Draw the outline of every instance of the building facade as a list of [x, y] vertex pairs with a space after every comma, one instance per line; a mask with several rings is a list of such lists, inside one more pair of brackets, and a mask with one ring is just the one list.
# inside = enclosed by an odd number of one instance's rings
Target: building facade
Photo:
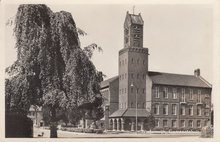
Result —
[[101, 83], [101, 91], [104, 99], [105, 113], [105, 125], [107, 129], [122, 131], [127, 130], [133, 131], [136, 130], [147, 130], [148, 116], [153, 115], [155, 119], [156, 125], [155, 129], [165, 129], [163, 128], [172, 129], [170, 128], [187, 129], [185, 130], [200, 128], [203, 126], [208, 125], [210, 119], [211, 105], [211, 85], [204, 79], [200, 75], [200, 70], [198, 69], [194, 70], [194, 75], [185, 75], [148, 71], [148, 48], [143, 48], [143, 30], [144, 22], [140, 14], [136, 15], [127, 13], [124, 24], [124, 47], [119, 52], [119, 57], [118, 66], [119, 64], [118, 76], [106, 80]]

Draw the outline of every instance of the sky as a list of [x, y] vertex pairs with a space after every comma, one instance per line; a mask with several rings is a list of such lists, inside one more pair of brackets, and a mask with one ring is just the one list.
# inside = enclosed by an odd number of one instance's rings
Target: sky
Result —
[[[201, 5], [197, 4], [181, 4], [177, 5], [173, 4], [144, 4], [140, 5], [136, 4], [134, 12], [136, 14], [140, 13], [144, 21], [144, 47], [149, 49], [149, 71], [155, 71], [172, 73], [193, 75], [195, 69], [200, 67], [201, 74], [208, 82], [213, 83], [213, 12], [212, 5], [206, 4]], [[60, 5], [49, 4], [48, 6], [55, 12], [63, 10], [71, 13], [73, 18], [76, 22], [76, 26], [82, 29], [88, 33], [88, 36], [80, 37], [81, 47], [84, 47], [92, 43], [95, 43], [102, 47], [103, 53], [95, 52], [92, 60], [98, 70], [102, 71], [107, 76], [105, 79], [118, 75], [118, 53], [123, 47], [124, 40], [123, 35], [123, 26], [127, 10], [128, 11], [133, 14], [133, 5], [119, 4], [110, 4], [106, 5], [100, 4], [78, 4]], [[6, 30], [5, 35], [5, 61], [6, 67], [10, 65], [16, 60], [15, 39], [13, 35], [13, 25], [5, 27]], [[14, 17], [16, 13], [18, 5], [9, 5], [5, 7], [6, 9], [5, 22], [10, 18]]]

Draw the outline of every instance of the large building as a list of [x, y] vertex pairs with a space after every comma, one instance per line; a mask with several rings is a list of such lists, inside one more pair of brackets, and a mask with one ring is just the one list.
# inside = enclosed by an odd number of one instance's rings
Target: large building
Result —
[[211, 105], [211, 86], [205, 79], [200, 76], [200, 70], [196, 69], [193, 75], [186, 75], [148, 71], [148, 48], [143, 48], [143, 30], [144, 22], [140, 14], [136, 15], [127, 13], [124, 24], [124, 48], [119, 51], [119, 59], [118, 63], [119, 67], [118, 75], [102, 82], [101, 85], [101, 90], [102, 94], [105, 99], [104, 106], [105, 104], [105, 125], [107, 129], [120, 131], [127, 130], [147, 130], [147, 125], [148, 117], [151, 113], [154, 116], [156, 124], [155, 129], [174, 128], [180, 129], [181, 128], [186, 130], [200, 128], [203, 126], [207, 125], [210, 119]]

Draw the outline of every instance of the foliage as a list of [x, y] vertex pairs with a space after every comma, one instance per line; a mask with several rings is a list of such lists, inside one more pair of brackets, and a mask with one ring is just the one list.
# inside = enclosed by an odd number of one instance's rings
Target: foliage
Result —
[[[95, 49], [102, 50], [94, 43], [83, 49], [80, 48], [80, 44], [77, 31], [81, 35], [86, 35], [86, 33], [80, 29], [76, 27], [75, 23], [70, 13], [64, 11], [53, 13], [46, 5], [40, 4], [36, 5], [32, 4], [20, 5], [15, 18], [15, 26], [14, 30], [16, 38], [17, 60], [12, 66], [6, 68], [6, 72], [12, 77], [8, 80], [6, 80], [6, 109], [9, 111], [14, 111], [26, 113], [31, 105], [43, 105], [48, 108], [45, 114], [49, 114], [50, 117], [49, 122], [56, 122], [60, 119], [73, 118], [68, 121], [74, 122], [78, 121], [83, 114], [77, 108], [85, 103], [89, 103], [94, 105], [93, 108], [96, 115], [101, 115], [101, 107], [102, 101], [99, 100], [100, 96], [100, 83], [102, 80], [102, 73], [96, 70], [95, 66], [91, 61], [92, 53]], [[60, 112], [65, 112], [60, 114]]]

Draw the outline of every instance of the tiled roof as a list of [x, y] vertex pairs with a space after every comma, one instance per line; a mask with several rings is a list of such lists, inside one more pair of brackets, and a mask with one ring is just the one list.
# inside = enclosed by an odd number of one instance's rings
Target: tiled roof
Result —
[[185, 86], [198, 87], [211, 88], [211, 85], [201, 77], [197, 77], [193, 75], [189, 75], [175, 74], [169, 73], [153, 72], [149, 72], [149, 75], [153, 82], [155, 84], [170, 85]]
[[109, 83], [113, 81], [118, 78], [118, 76], [114, 76], [116, 77], [113, 77], [107, 80], [102, 81], [100, 85], [102, 87], [100, 88], [105, 88], [109, 86]]
[[[120, 109], [116, 111], [112, 114], [111, 113], [110, 117], [135, 117], [136, 115], [136, 109], [134, 108], [130, 108], [126, 109]], [[145, 109], [137, 109], [137, 116], [140, 117], [146, 117], [150, 115], [150, 113]]]

